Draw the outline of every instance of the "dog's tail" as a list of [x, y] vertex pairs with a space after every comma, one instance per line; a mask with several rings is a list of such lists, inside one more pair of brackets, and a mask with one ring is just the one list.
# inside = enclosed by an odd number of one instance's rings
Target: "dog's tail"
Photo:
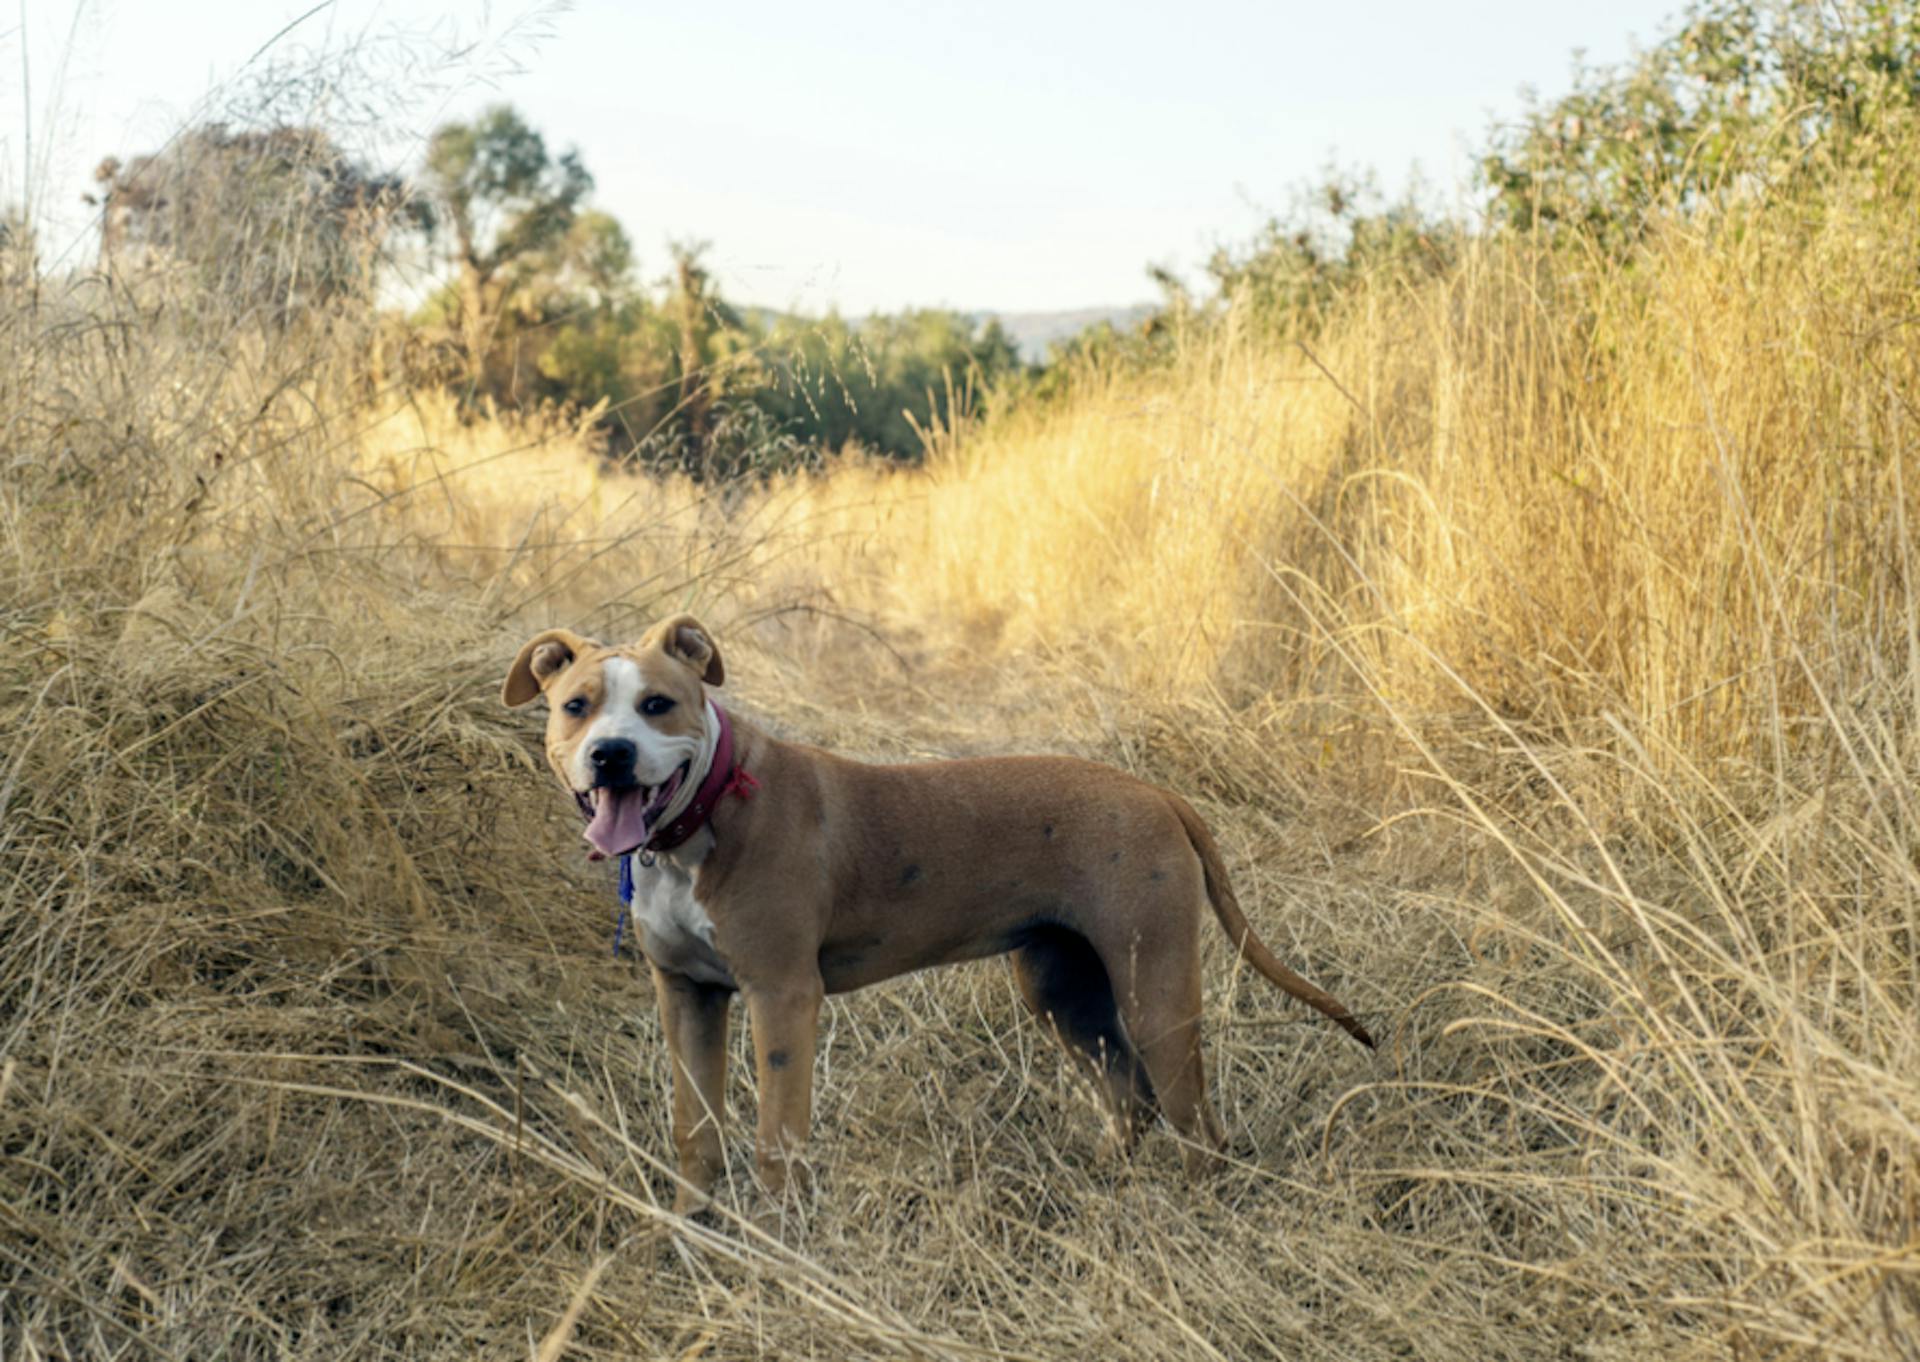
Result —
[[1368, 1048], [1375, 1048], [1374, 1039], [1337, 999], [1287, 968], [1254, 932], [1238, 905], [1215, 841], [1195, 810], [1182, 798], [1167, 791], [1166, 796], [1202, 862], [1208, 898], [1222, 926], [1243, 957], [1265, 977], [1297, 999], [1322, 1012]]

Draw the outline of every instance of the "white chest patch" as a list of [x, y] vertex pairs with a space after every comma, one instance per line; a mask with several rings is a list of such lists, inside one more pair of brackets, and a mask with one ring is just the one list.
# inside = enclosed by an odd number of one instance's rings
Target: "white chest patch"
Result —
[[645, 954], [655, 965], [707, 984], [732, 987], [735, 982], [725, 962], [713, 946], [714, 923], [695, 897], [693, 873], [712, 846], [711, 834], [703, 827], [686, 845], [660, 857], [651, 869], [635, 864], [633, 910]]

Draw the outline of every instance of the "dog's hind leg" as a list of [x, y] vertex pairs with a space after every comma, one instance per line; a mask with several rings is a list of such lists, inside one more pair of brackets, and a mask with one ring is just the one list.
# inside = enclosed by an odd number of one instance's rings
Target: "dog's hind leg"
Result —
[[[1187, 1143], [1183, 1152], [1189, 1173], [1198, 1175], [1216, 1166], [1225, 1142], [1220, 1123], [1207, 1097], [1200, 1023], [1202, 1004], [1198, 941], [1192, 914], [1186, 914], [1186, 929], [1154, 930], [1149, 940], [1136, 936], [1103, 955], [1123, 1023], [1150, 1078], [1162, 1113]], [[1150, 917], [1156, 927], [1180, 921], [1177, 914]]]
[[1102, 1095], [1116, 1149], [1129, 1152], [1154, 1108], [1151, 1082], [1123, 1028], [1108, 975], [1097, 953], [1085, 938], [1066, 928], [1047, 928], [1032, 934], [1009, 958], [1023, 1000], [1041, 1022], [1049, 1026], [1069, 1053], [1088, 1065]]
[[1125, 1013], [1129, 1027], [1143, 1036], [1138, 1047], [1167, 1119], [1188, 1142], [1183, 1151], [1189, 1173], [1199, 1175], [1216, 1167], [1226, 1139], [1206, 1093], [1197, 999], [1191, 1011], [1181, 1009], [1163, 1014], [1133, 1009]]

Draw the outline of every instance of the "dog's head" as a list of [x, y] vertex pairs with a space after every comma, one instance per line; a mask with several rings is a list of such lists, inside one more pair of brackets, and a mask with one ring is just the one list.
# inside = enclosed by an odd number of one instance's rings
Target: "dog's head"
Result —
[[645, 843], [660, 813], [673, 801], [707, 744], [710, 717], [704, 687], [720, 685], [725, 677], [721, 656], [708, 631], [689, 615], [679, 615], [655, 625], [635, 644], [612, 647], [558, 628], [538, 634], [523, 646], [506, 676], [501, 698], [516, 708], [543, 694], [548, 702], [546, 750], [550, 765], [589, 819], [587, 838], [601, 853], [619, 856]]

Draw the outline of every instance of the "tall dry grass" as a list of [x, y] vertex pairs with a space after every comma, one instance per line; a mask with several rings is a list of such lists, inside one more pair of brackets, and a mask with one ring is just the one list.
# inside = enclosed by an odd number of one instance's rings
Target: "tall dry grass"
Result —
[[[1911, 184], [1669, 220], [1631, 260], [1488, 239], [1438, 281], [1363, 286], [1305, 347], [1230, 324], [1185, 335], [1167, 368], [1086, 372], [1069, 400], [952, 435], [913, 473], [854, 463], [753, 488], [639, 480], [600, 466], [561, 422], [461, 424], [429, 394], [368, 393], [350, 318], [291, 332], [187, 324], [114, 287], [15, 290], [0, 317], [0, 727], [0, 1344], [28, 1356], [378, 1355], [1463, 1357], [1920, 1355], [1920, 1025], [1916, 1021], [1914, 456], [1920, 233]], [[684, 1225], [662, 1210], [665, 1064], [643, 977], [606, 956], [608, 893], [539, 772], [532, 721], [496, 708], [497, 677], [524, 629], [562, 618], [615, 635], [683, 605], [720, 626], [744, 700], [796, 735], [879, 756], [1060, 746], [1115, 760], [1195, 794], [1217, 826], [1259, 930], [1388, 1038], [1375, 1060], [1212, 955], [1206, 1026], [1235, 1166], [1215, 1183], [1188, 1186], [1164, 1136], [1126, 1169], [1096, 1162], [1094, 1108], [993, 964], [943, 972], [835, 1001], [823, 1032], [815, 1199], [773, 1209], [740, 1173], [712, 1222]]]

